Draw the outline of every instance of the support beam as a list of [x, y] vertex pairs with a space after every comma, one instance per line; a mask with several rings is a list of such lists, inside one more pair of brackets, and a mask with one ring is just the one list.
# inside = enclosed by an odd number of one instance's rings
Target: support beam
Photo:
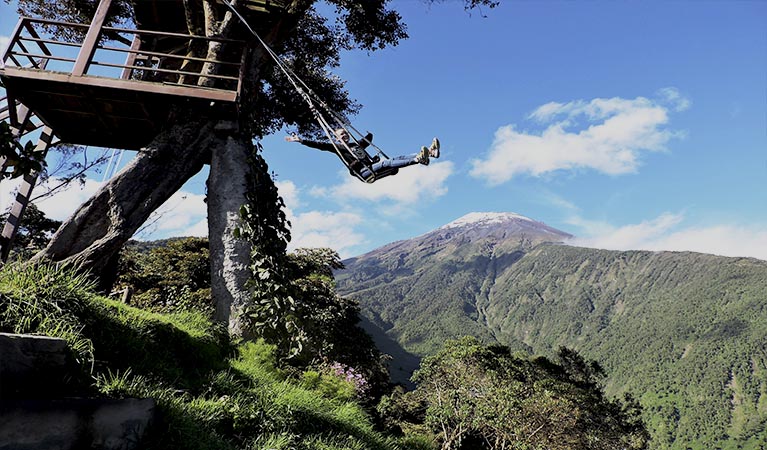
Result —
[[125, 63], [125, 67], [122, 72], [121, 79], [130, 80], [133, 72], [133, 67], [135, 63], [141, 43], [141, 38], [138, 34], [133, 37], [132, 44]]
[[77, 76], [82, 76], [87, 71], [92, 59], [101, 36], [103, 27], [107, 17], [109, 8], [112, 0], [101, 0], [91, 23], [72, 71], [72, 75]]

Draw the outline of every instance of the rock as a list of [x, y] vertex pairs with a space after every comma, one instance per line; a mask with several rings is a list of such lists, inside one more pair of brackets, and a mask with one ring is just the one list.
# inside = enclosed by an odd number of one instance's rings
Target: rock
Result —
[[0, 405], [0, 450], [70, 450], [89, 449], [112, 450], [128, 450], [140, 448], [141, 441], [155, 417], [156, 403], [153, 399], [66, 399], [62, 400], [43, 400], [3, 401]]
[[0, 398], [6, 398], [17, 395], [21, 392], [26, 392], [36, 396], [46, 392], [50, 392], [53, 388], [62, 384], [66, 374], [67, 364], [67, 344], [64, 339], [41, 336], [0, 333]]

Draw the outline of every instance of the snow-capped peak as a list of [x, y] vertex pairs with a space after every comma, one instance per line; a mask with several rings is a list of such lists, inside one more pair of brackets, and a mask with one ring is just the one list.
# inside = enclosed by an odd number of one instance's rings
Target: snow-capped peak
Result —
[[524, 216], [515, 213], [481, 212], [472, 212], [461, 217], [439, 228], [441, 229], [445, 229], [461, 227], [469, 225], [485, 225], [498, 224], [511, 221], [527, 221], [535, 223], [536, 221]]

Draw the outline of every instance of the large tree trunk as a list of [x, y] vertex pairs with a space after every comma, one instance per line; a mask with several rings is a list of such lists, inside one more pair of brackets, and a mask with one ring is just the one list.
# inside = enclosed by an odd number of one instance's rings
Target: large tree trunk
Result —
[[98, 269], [105, 266], [108, 261], [137, 230], [151, 214], [209, 161], [211, 148], [217, 138], [212, 132], [213, 124], [202, 121], [180, 121], [175, 125], [169, 126], [145, 148], [116, 176], [106, 184], [62, 225], [52, 238], [48, 246], [34, 257], [35, 261], [45, 259], [72, 265], [85, 270], [93, 270], [98, 277]]
[[247, 241], [234, 237], [234, 229], [240, 226], [239, 208], [246, 203], [247, 181], [252, 169], [248, 159], [253, 150], [253, 145], [250, 139], [235, 133], [229, 133], [223, 146], [219, 147], [212, 153], [210, 175], [208, 181], [208, 217], [211, 269], [211, 289], [216, 308], [214, 317], [217, 321], [228, 324], [230, 334], [241, 336], [244, 334], [241, 317], [250, 295], [245, 285], [250, 277], [250, 246]]
[[[156, 209], [207, 163], [211, 163], [211, 173], [208, 183], [208, 213], [213, 302], [216, 306], [215, 319], [228, 325], [231, 333], [241, 335], [243, 331], [240, 317], [248, 298], [246, 283], [249, 278], [250, 244], [234, 237], [233, 230], [239, 226], [239, 209], [246, 201], [247, 180], [252, 170], [248, 159], [253, 147], [250, 137], [254, 130], [239, 129], [233, 122], [216, 122], [177, 117], [166, 124], [165, 130], [124, 169], [75, 212], [60, 228], [46, 248], [34, 257], [36, 261], [49, 260], [71, 264], [81, 269], [92, 270], [96, 276]], [[264, 64], [271, 64], [270, 56], [259, 44], [251, 48], [246, 67], [246, 76], [242, 87], [239, 117], [233, 117], [244, 129], [251, 118], [252, 104], [258, 92], [259, 73]], [[271, 46], [283, 41], [313, 2], [308, 0], [291, 2], [284, 15], [274, 22], [262, 36]], [[227, 36], [238, 20], [229, 13], [217, 24], [213, 15], [206, 13], [201, 22], [196, 2], [186, 2], [190, 32], [199, 32], [200, 26], [204, 26], [206, 35]], [[208, 50], [208, 59], [219, 59], [214, 56], [224, 48], [213, 44]], [[203, 5], [208, 8], [215, 4], [212, 0], [204, 0]], [[214, 72], [214, 67], [206, 67], [203, 75]], [[211, 79], [202, 76], [201, 83], [206, 86]]]
[[246, 203], [247, 178], [250, 173], [249, 157], [253, 145], [250, 139], [238, 132], [237, 127], [233, 122], [177, 119], [148, 146], [144, 149], [116, 176], [107, 183], [63, 224], [52, 238], [48, 246], [34, 257], [34, 261], [49, 260], [70, 264], [82, 270], [91, 270], [96, 277], [101, 277], [101, 271], [153, 212], [177, 191], [187, 180], [200, 171], [204, 164], [211, 162], [211, 172], [208, 184], [208, 211], [213, 300], [216, 306], [215, 319], [228, 325], [232, 333], [241, 335], [240, 314], [247, 301], [248, 293], [245, 285], [249, 277], [250, 246], [245, 240], [234, 238], [233, 229], [239, 226], [239, 207]]

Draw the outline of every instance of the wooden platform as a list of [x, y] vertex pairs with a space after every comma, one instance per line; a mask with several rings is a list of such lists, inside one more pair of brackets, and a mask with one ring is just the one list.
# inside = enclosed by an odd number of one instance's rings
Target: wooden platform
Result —
[[[109, 1], [103, 0], [91, 26], [23, 17], [16, 28], [0, 65], [0, 77], [10, 98], [19, 101], [29, 108], [66, 143], [125, 149], [138, 149], [148, 144], [158, 132], [173, 106], [196, 107], [202, 114], [214, 104], [218, 113], [223, 108], [236, 109], [243, 74], [242, 69], [247, 43], [242, 41], [161, 31], [104, 27], [103, 22]], [[219, 60], [190, 56], [187, 50], [192, 45], [205, 47], [216, 40], [228, 47]], [[82, 42], [71, 42], [44, 35], [51, 28], [64, 32], [88, 30]], [[102, 32], [122, 36], [131, 46], [115, 40], [101, 40]], [[214, 67], [215, 71], [202, 73], [205, 65]], [[158, 41], [169, 47], [158, 52]]]
[[226, 102], [233, 108], [237, 93], [213, 89], [89, 76], [76, 77], [65, 73], [6, 67], [0, 70], [0, 76], [8, 92], [12, 92], [16, 98], [36, 112], [40, 119], [53, 128], [63, 142], [111, 148], [138, 149], [146, 145], [156, 135], [167, 116], [172, 105], [178, 104], [207, 108], [211, 102]]

